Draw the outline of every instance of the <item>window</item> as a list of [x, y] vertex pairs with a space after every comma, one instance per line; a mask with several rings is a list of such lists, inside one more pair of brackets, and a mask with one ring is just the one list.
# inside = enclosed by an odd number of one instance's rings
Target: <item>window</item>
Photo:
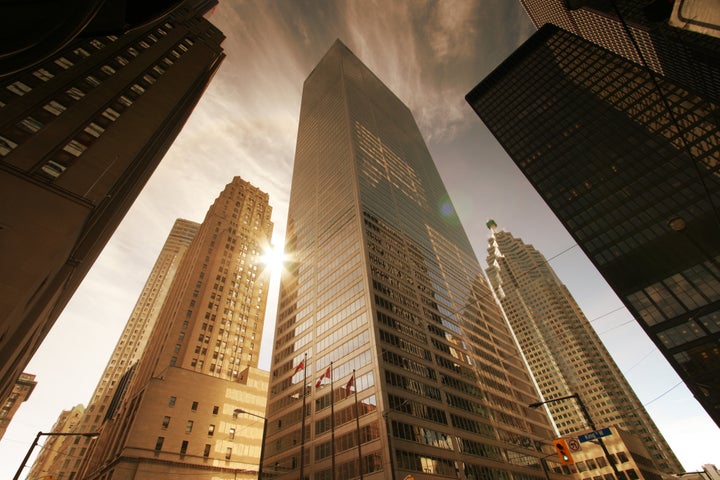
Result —
[[192, 403], [191, 410], [196, 411], [197, 411], [198, 407], [198, 403], [197, 401], [193, 401]]
[[67, 168], [64, 166], [56, 162], [51, 160], [41, 167], [41, 171], [46, 174], [52, 178], [56, 178], [60, 176]]
[[96, 87], [100, 85], [100, 81], [95, 77], [93, 75], [89, 75], [85, 77], [85, 81], [90, 85]]
[[233, 427], [232, 426], [229, 430], [229, 438], [230, 440], [234, 440], [235, 434], [235, 428]]
[[170, 396], [168, 406], [172, 407], [175, 406], [176, 402], [176, 397], [174, 396]]
[[17, 144], [11, 140], [6, 137], [2, 136], [0, 136], [0, 155], [4, 156], [8, 154], [11, 150], [17, 147]]
[[36, 132], [42, 128], [44, 124], [32, 117], [28, 116], [20, 122], [19, 126], [25, 127], [26, 130], [32, 133]]
[[190, 443], [186, 440], [183, 440], [181, 446], [180, 450], [180, 454], [186, 454], [188, 445]]
[[106, 130], [95, 122], [92, 122], [86, 126], [84, 130], [87, 133], [93, 136], [93, 137], [97, 138]]
[[227, 447], [225, 457], [227, 460], [231, 459], [232, 453], [232, 449], [231, 447]]
[[170, 421], [171, 417], [167, 416], [164, 416], [162, 424], [162, 428], [164, 429], [168, 428]]
[[150, 45], [146, 42], [144, 40], [139, 42], [140, 47], [144, 48], [145, 49], [150, 48]]
[[63, 147], [63, 150], [77, 157], [78, 157], [88, 148], [82, 144], [75, 140], [71, 140], [70, 142]]
[[108, 75], [112, 75], [117, 72], [116, 71], [115, 69], [108, 65], [103, 65], [100, 70]]
[[96, 39], [92, 39], [90, 42], [91, 45], [97, 49], [101, 49], [105, 46], [101, 41]]
[[67, 69], [73, 66], [74, 64], [66, 58], [64, 57], [60, 57], [54, 61], [54, 63], [64, 69]]
[[185, 432], [186, 433], [191, 433], [192, 431], [194, 422], [192, 420], [188, 420], [186, 425]]
[[46, 81], [50, 80], [55, 76], [52, 74], [47, 70], [43, 68], [39, 68], [39, 69], [33, 72], [33, 75], [41, 80]]
[[208, 436], [213, 436], [214, 434], [215, 429], [215, 425], [214, 424], [210, 424], [208, 428]]
[[66, 109], [66, 107], [56, 101], [52, 100], [50, 102], [43, 106], [43, 109], [54, 115], [58, 116], [62, 114]]
[[75, 54], [82, 57], [89, 57], [90, 55], [90, 53], [86, 50], [85, 49], [80, 47], [81, 48], [77, 48], [72, 52]]
[[112, 121], [115, 121], [120, 115], [121, 114], [109, 106], [108, 108], [107, 108], [103, 111], [102, 115], [106, 118]]
[[203, 455], [204, 457], [208, 457], [210, 453], [211, 445], [209, 444], [205, 444]]
[[129, 88], [138, 95], [142, 95], [145, 91], [145, 89], [141, 86], [139, 84], [135, 83]]
[[217, 415], [219, 411], [219, 407], [217, 406], [213, 406], [213, 414], [216, 415]]
[[160, 451], [162, 448], [164, 441], [164, 437], [160, 436], [158, 437], [157, 438], [155, 448], [156, 451]]
[[23, 96], [24, 94], [29, 92], [33, 89], [21, 81], [17, 81], [9, 85], [5, 88], [19, 96]]
[[127, 51], [131, 56], [136, 57], [139, 55], [139, 51], [133, 47], [129, 47], [127, 50]]
[[79, 100], [84, 96], [84, 92], [78, 88], [76, 87], [72, 87], [66, 91], [66, 94], [70, 97], [75, 100]]
[[124, 95], [121, 95], [118, 99], [119, 102], [127, 107], [129, 107], [132, 105], [133, 101]]

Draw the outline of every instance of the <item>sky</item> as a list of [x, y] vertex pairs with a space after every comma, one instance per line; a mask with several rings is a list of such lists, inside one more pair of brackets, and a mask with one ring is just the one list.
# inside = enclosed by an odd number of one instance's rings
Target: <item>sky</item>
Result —
[[[209, 18], [227, 37], [223, 44], [227, 57], [193, 114], [25, 371], [37, 375], [38, 385], [28, 401], [21, 406], [0, 444], [0, 480], [11, 479], [38, 431], [49, 432], [61, 411], [89, 400], [175, 218], [201, 222], [216, 196], [237, 175], [268, 193], [275, 223], [274, 242], [280, 246], [283, 242], [303, 81], [336, 39], [341, 40], [412, 110], [481, 264], [485, 266], [488, 231], [484, 223], [490, 218], [543, 253], [575, 298], [687, 471], [695, 471], [708, 462], [720, 466], [720, 432], [599, 274], [464, 100], [463, 97], [535, 30], [516, 0], [398, 0], [393, 2], [366, 0], [222, 0]], [[278, 281], [271, 290], [259, 367], [269, 369]]]

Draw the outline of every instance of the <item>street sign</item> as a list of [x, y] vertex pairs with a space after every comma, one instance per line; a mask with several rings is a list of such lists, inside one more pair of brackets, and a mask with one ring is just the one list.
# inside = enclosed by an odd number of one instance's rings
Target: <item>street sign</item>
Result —
[[571, 452], [576, 452], [581, 450], [581, 446], [577, 438], [569, 438], [566, 443]]
[[579, 442], [586, 442], [594, 440], [598, 438], [608, 436], [612, 434], [610, 428], [604, 428], [597, 430], [593, 431], [586, 434], [580, 435], [578, 437]]

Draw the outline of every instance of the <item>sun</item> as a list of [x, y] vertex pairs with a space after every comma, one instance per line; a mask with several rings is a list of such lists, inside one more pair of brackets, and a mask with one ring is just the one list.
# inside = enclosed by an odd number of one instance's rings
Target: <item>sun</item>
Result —
[[282, 247], [274, 247], [270, 245], [265, 248], [261, 257], [261, 263], [274, 274], [281, 273], [286, 257]]

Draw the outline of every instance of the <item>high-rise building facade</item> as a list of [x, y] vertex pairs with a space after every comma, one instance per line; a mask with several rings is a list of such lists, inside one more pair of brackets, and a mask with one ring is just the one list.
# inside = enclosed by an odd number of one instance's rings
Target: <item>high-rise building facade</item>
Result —
[[419, 478], [473, 478], [542, 479], [540, 444], [554, 435], [544, 415], [526, 406], [538, 396], [509, 329], [485, 282], [482, 271], [409, 109], [339, 41], [335, 42], [304, 83], [289, 210], [286, 251], [291, 258], [281, 282], [267, 411], [268, 424], [262, 478], [295, 479], [401, 479], [415, 474]]
[[[86, 445], [78, 445], [71, 450], [63, 448], [64, 441], [69, 437], [52, 435], [43, 437], [43, 447], [34, 462], [26, 478], [36, 480], [58, 480], [62, 478], [70, 478], [66, 475], [61, 477], [57, 472], [58, 465], [66, 472], [77, 472], [87, 449]], [[62, 411], [52, 428], [52, 433], [64, 434], [78, 431], [77, 427], [85, 411], [84, 405], [79, 404], [70, 409]], [[71, 438], [83, 438], [74, 436]]]
[[[141, 357], [179, 265], [198, 229], [199, 224], [187, 220], [177, 219], [174, 224], [149, 275], [138, 300], [81, 418], [74, 423], [73, 433], [81, 434], [99, 432], [105, 420], [113, 417], [131, 378], [134, 367]], [[58, 438], [45, 448], [51, 448], [55, 453], [52, 457], [57, 460], [53, 463], [43, 458], [41, 470], [59, 479], [76, 477], [78, 469], [74, 461], [68, 464], [64, 463], [63, 455], [82, 459], [92, 439], [88, 437], [79, 435]], [[66, 429], [64, 422], [60, 427]]]
[[257, 369], [258, 358], [268, 289], [269, 271], [262, 263], [262, 256], [269, 246], [273, 226], [268, 195], [236, 176], [214, 202], [181, 261], [142, 357], [136, 367], [117, 413], [104, 427], [84, 470], [87, 479], [147, 479], [176, 474], [199, 479], [256, 479], [264, 424], [262, 419], [266, 397], [268, 374]]
[[715, 102], [720, 102], [720, 39], [669, 25], [669, 21], [673, 6], [671, 1], [663, 0], [649, 1], [643, 0], [520, 0], [534, 25], [538, 28], [547, 23], [553, 24], [620, 55], [640, 65], [646, 65], [650, 70], [666, 77], [675, 83]]
[[720, 131], [716, 113], [720, 105], [705, 100], [666, 79], [659, 78], [662, 95], [643, 68], [554, 26], [544, 26], [466, 96], [468, 101], [553, 211], [716, 423], [720, 424], [720, 163]]
[[22, 373], [16, 382], [14, 387], [7, 397], [0, 399], [0, 439], [3, 437], [12, 419], [22, 403], [27, 400], [36, 386], [35, 375], [26, 373]]
[[[661, 434], [570, 293], [541, 253], [508, 232], [499, 230], [493, 220], [487, 223], [491, 231], [487, 259], [487, 276], [500, 302], [527, 361], [542, 396], [545, 400], [578, 394], [597, 428], [618, 427], [638, 437], [658, 469], [668, 474], [681, 472], [683, 469]], [[546, 404], [561, 436], [568, 437], [591, 430], [580, 406], [573, 398], [566, 401]]]
[[0, 83], [0, 272], [4, 272], [0, 281], [0, 397], [7, 394], [182, 127], [222, 61], [222, 33], [202, 17], [203, 7], [183, 7], [159, 22], [133, 30], [122, 36], [82, 37], [42, 63], [6, 78]]

